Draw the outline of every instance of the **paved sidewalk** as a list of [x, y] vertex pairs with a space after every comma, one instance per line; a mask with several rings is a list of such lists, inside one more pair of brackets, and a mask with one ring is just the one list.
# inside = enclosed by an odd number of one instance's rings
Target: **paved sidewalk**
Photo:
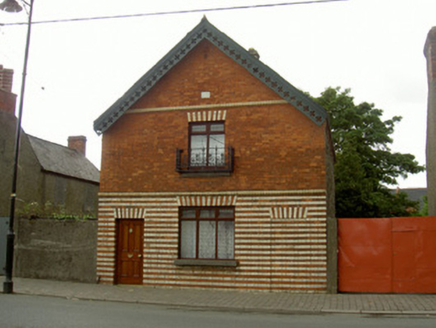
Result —
[[20, 278], [14, 278], [14, 293], [19, 294], [51, 296], [73, 299], [111, 301], [161, 305], [180, 307], [191, 307], [238, 311], [249, 311], [279, 313], [341, 313], [411, 315], [436, 315], [436, 295], [430, 294], [302, 294], [283, 292], [259, 292], [225, 291], [192, 289], [156, 288], [141, 286], [90, 284], [82, 283]]

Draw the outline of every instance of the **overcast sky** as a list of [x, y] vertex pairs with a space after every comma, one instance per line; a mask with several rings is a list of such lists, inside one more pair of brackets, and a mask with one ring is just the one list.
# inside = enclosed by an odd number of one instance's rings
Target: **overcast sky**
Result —
[[[425, 147], [427, 96], [426, 64], [423, 49], [427, 34], [431, 27], [436, 25], [436, 0], [350, 0], [337, 2], [209, 12], [205, 14], [210, 22], [246, 49], [253, 47], [260, 53], [260, 59], [296, 87], [317, 97], [328, 86], [349, 88], [357, 103], [367, 101], [384, 110], [384, 119], [397, 115], [404, 118], [395, 128], [393, 151], [413, 154], [421, 164], [425, 164]], [[93, 130], [93, 121], [99, 116], [191, 30], [198, 24], [205, 13], [191, 13], [43, 24], [35, 24], [32, 29], [29, 64], [22, 126], [28, 134], [65, 145], [69, 135], [84, 135], [88, 138], [87, 157], [100, 168], [101, 139]], [[164, 12], [183, 10], [292, 2], [268, 0], [187, 0], [181, 1], [169, 0], [151, 1], [129, 0], [34, 0], [34, 22], [57, 19]], [[26, 26], [1, 25], [28, 20], [25, 13], [12, 14], [0, 12], [0, 65], [15, 70], [13, 92], [19, 94], [26, 32]], [[400, 187], [426, 187], [425, 172], [400, 181]]]

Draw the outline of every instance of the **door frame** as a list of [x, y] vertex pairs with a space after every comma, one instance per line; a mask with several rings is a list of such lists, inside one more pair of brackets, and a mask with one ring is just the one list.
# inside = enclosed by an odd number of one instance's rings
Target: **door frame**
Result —
[[[143, 270], [144, 248], [144, 219], [126, 219], [116, 219], [116, 232], [115, 263], [115, 267], [114, 284], [134, 284], [141, 285], [143, 280]], [[123, 279], [120, 274], [121, 258], [121, 250], [120, 250], [122, 239], [121, 231], [121, 226], [132, 222], [140, 222], [140, 237], [139, 241], [140, 245], [139, 247], [140, 251], [139, 255], [140, 269], [140, 273], [138, 278], [133, 277], [133, 275], [129, 281], [122, 281]]]

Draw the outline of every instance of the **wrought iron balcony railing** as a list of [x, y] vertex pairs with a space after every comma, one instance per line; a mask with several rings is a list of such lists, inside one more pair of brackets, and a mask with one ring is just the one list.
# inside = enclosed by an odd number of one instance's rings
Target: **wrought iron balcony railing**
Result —
[[213, 173], [217, 172], [222, 173], [229, 173], [233, 172], [234, 150], [232, 147], [224, 148], [215, 147], [210, 149], [202, 148], [196, 148], [188, 150], [185, 154], [183, 149], [176, 149], [176, 171], [180, 173]]

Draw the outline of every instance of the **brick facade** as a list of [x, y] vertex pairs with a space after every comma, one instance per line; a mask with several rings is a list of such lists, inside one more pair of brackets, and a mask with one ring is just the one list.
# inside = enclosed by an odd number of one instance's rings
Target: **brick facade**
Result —
[[[183, 193], [144, 193], [126, 194], [102, 193], [100, 199], [100, 205], [97, 262], [97, 274], [102, 282], [114, 283], [115, 277], [115, 261], [114, 256], [116, 219], [135, 218], [144, 220], [144, 251], [143, 284], [152, 286], [183, 287], [266, 290], [311, 291], [326, 291], [327, 287], [326, 208], [326, 198], [324, 190], [314, 191], [247, 192]], [[238, 262], [238, 267], [188, 267], [176, 266], [174, 262], [178, 257], [178, 239], [179, 229], [178, 208], [182, 205], [210, 206], [210, 204], [231, 205], [236, 206], [235, 233], [235, 258]]]
[[[327, 270], [327, 231], [328, 217], [332, 217], [332, 155], [327, 120], [318, 125], [209, 41], [204, 39], [170, 70], [104, 132], [102, 157], [97, 265], [97, 274], [102, 282], [116, 283], [117, 220], [130, 219], [144, 220], [143, 250], [144, 254], [142, 283], [146, 285], [251, 289], [264, 290], [328, 291]], [[179, 208], [187, 206], [233, 206], [235, 210], [234, 258], [239, 264], [235, 267], [203, 266], [182, 267], [175, 264], [179, 254]], [[225, 123], [225, 144], [234, 148], [234, 171], [229, 175], [203, 174], [185, 174], [175, 171], [176, 148], [188, 149], [188, 125], [192, 122], [220, 121]]]
[[[275, 104], [280, 98], [264, 85], [206, 41], [204, 41], [183, 61], [177, 66], [140, 101], [122, 116], [103, 136], [103, 147], [102, 170], [110, 169], [110, 175], [101, 174], [101, 191], [147, 192], [162, 191], [266, 190], [309, 189], [325, 189], [325, 126], [319, 127], [315, 125], [303, 115], [286, 103]], [[235, 174], [227, 178], [212, 179], [208, 178], [187, 179], [175, 171], [175, 148], [187, 149], [188, 143], [188, 114], [206, 113], [219, 110], [219, 106], [224, 104], [236, 104], [225, 109], [226, 142], [235, 149]], [[178, 110], [139, 112], [134, 113], [135, 109], [207, 105], [212, 103], [217, 105], [213, 110]], [[202, 90], [211, 91], [211, 98], [206, 100], [199, 98]], [[247, 101], [267, 104], [244, 106]], [[195, 65], [197, 61], [202, 59], [208, 63], [203, 65]], [[234, 85], [226, 86], [227, 81], [237, 80]], [[207, 66], [211, 67], [212, 72], [208, 72]], [[215, 76], [223, 76], [219, 80]]]

